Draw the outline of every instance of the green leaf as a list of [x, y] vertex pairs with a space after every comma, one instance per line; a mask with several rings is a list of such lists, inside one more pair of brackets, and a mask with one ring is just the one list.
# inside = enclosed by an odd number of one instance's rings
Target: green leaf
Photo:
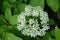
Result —
[[60, 18], [60, 9], [57, 13], [57, 16], [59, 20]]
[[6, 40], [24, 40], [22, 38], [18, 37], [11, 33], [7, 33], [6, 36]]
[[51, 40], [51, 35], [50, 37], [49, 33], [46, 33], [44, 37], [43, 36], [43, 40]]
[[55, 30], [55, 34], [56, 40], [60, 40], [60, 30], [56, 25]]
[[29, 0], [24, 0], [24, 2], [27, 2]]
[[36, 40], [42, 40], [40, 38], [36, 37]]
[[3, 16], [4, 15], [0, 15], [0, 27], [4, 25], [6, 22]]
[[55, 23], [55, 22], [51, 17], [49, 21], [50, 23], [50, 25], [54, 25]]
[[55, 36], [55, 30], [51, 30], [49, 33], [52, 37]]
[[14, 10], [14, 14], [20, 14], [18, 9], [16, 7]]
[[4, 1], [3, 4], [3, 8], [2, 8], [4, 12], [6, 8], [12, 9], [11, 8], [11, 6], [8, 1]]
[[51, 8], [55, 13], [59, 8], [59, 0], [46, 0], [47, 3]]
[[1, 37], [0, 39], [1, 40]]
[[0, 34], [1, 40], [3, 40], [3, 35], [5, 34], [6, 30], [6, 25], [2, 25], [4, 26], [0, 26]]
[[12, 15], [11, 10], [8, 8], [7, 7], [5, 11], [4, 15], [5, 13], [5, 17], [8, 21], [9, 19]]
[[0, 27], [0, 35], [7, 31], [7, 27], [8, 26], [4, 25]]
[[30, 3], [31, 6], [41, 6], [41, 8], [44, 8], [44, 0], [31, 0]]
[[12, 3], [17, 1], [15, 0], [7, 0]]
[[19, 12], [23, 12], [25, 8], [25, 5], [27, 4], [19, 3], [17, 6], [17, 7], [19, 11]]
[[14, 7], [15, 9], [17, 4], [16, 3], [11, 3], [12, 9], [13, 11], [14, 9]]
[[17, 15], [14, 15], [10, 17], [9, 22], [11, 25], [17, 25]]
[[15, 25], [11, 25], [7, 26], [7, 32], [14, 33], [16, 34], [17, 32], [17, 26]]

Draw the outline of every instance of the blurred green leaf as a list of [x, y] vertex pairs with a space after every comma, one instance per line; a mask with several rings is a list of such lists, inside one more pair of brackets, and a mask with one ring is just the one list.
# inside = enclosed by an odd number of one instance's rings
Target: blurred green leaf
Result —
[[57, 13], [57, 16], [59, 20], [60, 18], [60, 9]]
[[42, 40], [40, 38], [36, 37], [36, 40]]
[[7, 27], [8, 26], [4, 25], [0, 27], [0, 35], [1, 35], [5, 32], [7, 31]]
[[30, 3], [31, 6], [41, 6], [41, 8], [44, 8], [44, 0], [31, 0]]
[[12, 3], [17, 1], [15, 0], [7, 0]]
[[5, 11], [4, 15], [5, 13], [5, 17], [8, 21], [9, 19], [12, 15], [11, 10], [8, 8], [7, 7]]
[[20, 14], [18, 9], [16, 7], [14, 10], [14, 14]]
[[9, 25], [9, 26], [4, 25], [0, 27], [0, 35], [4, 33], [5, 32], [13, 33], [17, 35], [18, 30], [17, 32], [17, 26], [13, 25]]
[[27, 2], [27, 0], [24, 0], [24, 2]]
[[17, 25], [17, 15], [14, 15], [10, 17], [9, 22], [11, 25]]
[[55, 36], [55, 30], [51, 30], [49, 33], [52, 37]]
[[51, 8], [55, 13], [58, 9], [59, 7], [59, 0], [46, 0], [47, 3]]
[[23, 40], [23, 39], [18, 37], [11, 33], [7, 33], [6, 36], [6, 40]]
[[4, 1], [3, 4], [3, 8], [2, 8], [4, 12], [6, 8], [12, 9], [11, 8], [11, 6], [8, 1]]
[[49, 33], [46, 33], [44, 37], [43, 36], [43, 40], [51, 40], [51, 35], [50, 37]]
[[55, 34], [56, 40], [60, 40], [60, 30], [56, 25], [55, 30]]
[[16, 9], [16, 3], [11, 3], [12, 9], [13, 11], [15, 7]]
[[19, 11], [20, 12], [24, 11], [25, 7], [26, 4], [20, 3], [17, 5], [17, 7]]
[[1, 37], [0, 39], [1, 40]]
[[11, 33], [16, 32], [17, 28], [17, 26], [15, 25], [11, 25], [7, 26], [7, 32], [13, 32]]
[[55, 22], [51, 17], [49, 21], [50, 23], [50, 25], [54, 25], [55, 23]]
[[5, 31], [6, 33], [6, 27], [5, 29], [6, 25], [2, 25], [4, 26], [0, 26], [0, 38], [2, 38], [2, 36], [4, 33]]
[[0, 15], [0, 27], [4, 25], [6, 22], [3, 16], [4, 15]]

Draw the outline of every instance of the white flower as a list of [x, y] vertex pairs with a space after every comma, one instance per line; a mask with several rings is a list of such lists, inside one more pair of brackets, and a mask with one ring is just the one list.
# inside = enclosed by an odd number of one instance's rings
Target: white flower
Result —
[[32, 15], [34, 16], [38, 16], [39, 15], [39, 11], [33, 10]]
[[[25, 35], [30, 36], [35, 38], [37, 36], [41, 36], [45, 35], [46, 31], [44, 31], [49, 29], [49, 22], [48, 24], [49, 20], [48, 17], [48, 13], [42, 10], [43, 9], [39, 6], [35, 7], [33, 7], [29, 5], [28, 4], [25, 8], [25, 11], [23, 12], [20, 13], [22, 14], [19, 14], [17, 21], [18, 21], [17, 28], [17, 29], [21, 31], [23, 35]], [[28, 18], [27, 19], [27, 17], [28, 17]], [[42, 27], [42, 28], [41, 29], [41, 27]]]
[[29, 22], [29, 24], [33, 24], [34, 23], [34, 19], [30, 19]]

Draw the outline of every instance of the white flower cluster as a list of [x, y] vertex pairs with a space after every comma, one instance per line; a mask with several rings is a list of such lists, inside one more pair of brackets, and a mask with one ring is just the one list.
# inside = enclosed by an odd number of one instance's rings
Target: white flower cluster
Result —
[[[17, 22], [18, 20], [17, 29], [21, 31], [23, 35], [31, 36], [32, 37], [41, 36], [45, 35], [47, 29], [48, 31], [49, 27], [49, 22], [48, 24], [49, 21], [47, 12], [44, 12], [41, 8], [40, 6], [34, 7], [33, 7], [29, 5], [28, 4], [25, 8], [25, 10], [26, 11], [22, 12], [21, 13], [18, 17]], [[41, 29], [41, 27], [42, 27], [42, 28]]]

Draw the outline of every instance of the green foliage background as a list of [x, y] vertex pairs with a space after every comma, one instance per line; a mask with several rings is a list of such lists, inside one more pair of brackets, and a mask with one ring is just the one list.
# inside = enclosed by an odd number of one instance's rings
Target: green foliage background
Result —
[[[53, 18], [49, 18], [50, 19], [50, 26], [51, 26], [51, 28], [53, 28], [53, 29], [50, 29], [50, 31], [48, 30], [48, 31], [45, 36], [41, 37], [32, 38], [29, 36], [30, 37], [22, 35], [20, 31], [18, 31], [16, 27], [17, 27], [17, 17], [23, 11], [24, 11], [24, 8], [26, 5], [30, 5], [36, 7], [36, 6], [41, 6], [43, 10], [45, 10], [45, 8], [46, 7], [45, 4], [48, 5], [50, 8], [54, 13], [51, 14], [54, 14], [54, 15], [56, 14], [57, 16], [56, 16], [58, 20], [60, 21], [60, 9], [59, 8], [60, 8], [60, 1], [59, 0], [0, 0], [0, 40], [60, 40], [60, 29], [58, 27], [60, 27], [60, 26], [58, 26], [58, 25]], [[46, 11], [48, 12], [51, 13], [51, 11]], [[52, 27], [53, 24], [55, 27]], [[54, 14], [54, 13], [56, 13]], [[48, 9], [48, 8], [47, 8]], [[54, 16], [53, 16], [54, 17]], [[60, 22], [59, 22], [60, 23]]]

